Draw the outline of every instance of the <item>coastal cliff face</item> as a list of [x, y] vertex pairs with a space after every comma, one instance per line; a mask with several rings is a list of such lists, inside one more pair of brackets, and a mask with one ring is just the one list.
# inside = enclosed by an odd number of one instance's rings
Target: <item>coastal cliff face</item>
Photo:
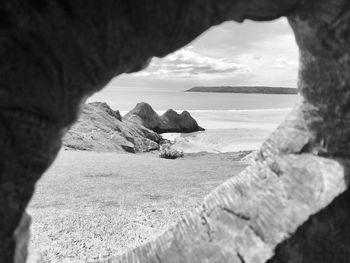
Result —
[[160, 122], [161, 121], [159, 116], [153, 109], [150, 105], [144, 102], [143, 102], [136, 104], [135, 108], [128, 112], [124, 117], [126, 119], [133, 122], [148, 128], [149, 129], [153, 130], [157, 128]]
[[83, 108], [80, 116], [76, 124], [72, 126], [72, 127], [63, 138], [63, 145], [68, 149], [83, 150], [103, 152], [129, 152], [133, 153], [138, 152], [146, 152], [159, 149], [159, 145], [163, 140], [160, 135], [142, 126], [121, 117], [120, 113], [111, 109], [106, 103], [98, 102], [85, 104]]
[[124, 118], [137, 124], [142, 125], [158, 133], [174, 132], [177, 133], [187, 133], [199, 131], [203, 131], [204, 129], [198, 125], [197, 121], [191, 116], [189, 112], [185, 111], [179, 114], [175, 111], [171, 109], [167, 110], [163, 115], [159, 116], [152, 108], [149, 104], [143, 102], [137, 104], [134, 109], [127, 113]]

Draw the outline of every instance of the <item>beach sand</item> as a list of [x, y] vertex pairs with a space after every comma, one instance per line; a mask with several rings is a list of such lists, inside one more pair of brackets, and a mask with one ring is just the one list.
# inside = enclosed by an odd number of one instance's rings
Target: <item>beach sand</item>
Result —
[[197, 152], [204, 151], [216, 153], [229, 152], [233, 152], [245, 150], [255, 150], [259, 149], [262, 142], [266, 140], [273, 130], [277, 128], [280, 123], [284, 120], [290, 109], [286, 108], [284, 109], [245, 110], [222, 110], [212, 111], [203, 110], [191, 111], [191, 115], [198, 121], [199, 125], [205, 128], [205, 131], [190, 133], [186, 134], [172, 133], [161, 134], [164, 138], [168, 139], [174, 143], [173, 148], [187, 152]]
[[233, 153], [211, 154], [206, 153], [186, 155], [184, 159], [168, 160], [159, 158], [157, 153], [137, 154], [102, 153], [74, 151], [61, 151], [55, 163], [37, 184], [35, 194], [29, 206], [28, 211], [33, 218], [31, 243], [32, 259], [38, 254], [32, 251], [39, 251], [44, 262], [84, 262], [88, 260], [104, 259], [114, 255], [119, 255], [130, 249], [146, 242], [160, 234], [183, 215], [197, 208], [205, 195], [229, 178], [236, 175], [246, 167], [245, 163], [238, 161], [244, 154]]

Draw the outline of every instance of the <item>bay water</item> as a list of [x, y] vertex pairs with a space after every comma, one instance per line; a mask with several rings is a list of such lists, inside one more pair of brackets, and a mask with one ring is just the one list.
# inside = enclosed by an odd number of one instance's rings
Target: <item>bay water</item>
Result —
[[175, 146], [185, 152], [198, 152], [202, 151], [215, 152], [224, 152], [246, 150], [256, 150], [267, 137], [283, 120], [293, 106], [299, 99], [299, 95], [251, 94], [217, 93], [193, 92], [185, 92], [186, 88], [182, 87], [176, 88], [123, 87], [108, 86], [106, 89], [92, 96], [88, 101], [101, 101], [105, 102], [115, 110], [120, 110], [121, 114], [125, 114], [134, 107], [139, 102], [144, 102], [149, 103], [158, 114], [162, 114], [168, 109], [173, 109], [180, 113], [184, 110], [189, 111], [192, 116], [196, 119], [199, 125], [206, 129], [206, 131], [186, 134], [177, 134], [171, 133], [163, 134], [164, 137], [175, 142]]

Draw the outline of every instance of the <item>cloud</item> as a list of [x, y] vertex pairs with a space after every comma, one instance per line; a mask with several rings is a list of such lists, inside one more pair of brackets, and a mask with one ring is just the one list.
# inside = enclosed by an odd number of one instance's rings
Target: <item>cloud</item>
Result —
[[163, 58], [154, 58], [147, 69], [139, 73], [124, 75], [113, 85], [142, 87], [146, 85], [150, 86], [175, 87], [177, 82], [179, 86], [184, 86], [186, 82], [188, 87], [195, 84], [208, 85], [263, 85], [296, 86], [298, 62], [298, 51], [292, 31], [286, 19], [280, 19], [275, 21], [262, 23], [247, 21], [241, 24], [233, 22], [227, 22], [212, 28], [207, 31], [189, 45]]
[[236, 63], [226, 58], [220, 57], [208, 56], [202, 53], [197, 51], [191, 46], [186, 46], [188, 47], [183, 48], [176, 52], [169, 55], [162, 59], [154, 58], [148, 68], [144, 71], [136, 74], [136, 75], [141, 76], [164, 77], [168, 77], [170, 76], [179, 78], [180, 76], [185, 78], [192, 77], [201, 75], [213, 75], [211, 74], [222, 75], [229, 74], [241, 69], [244, 68], [244, 65]]
[[297, 67], [298, 63], [294, 60], [291, 60], [283, 58], [277, 58], [271, 66], [272, 68], [279, 69], [292, 68]]

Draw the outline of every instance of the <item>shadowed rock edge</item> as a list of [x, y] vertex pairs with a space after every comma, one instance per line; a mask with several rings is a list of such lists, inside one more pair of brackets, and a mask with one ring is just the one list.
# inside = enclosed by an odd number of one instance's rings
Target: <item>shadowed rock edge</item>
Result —
[[[227, 181], [207, 196], [199, 210], [184, 217], [174, 228], [167, 231], [159, 238], [120, 257], [101, 262], [194, 262], [266, 262], [273, 257], [275, 248], [285, 240], [292, 237], [295, 242], [302, 241], [293, 233], [313, 215], [329, 205], [336, 197], [347, 189], [349, 177], [346, 167], [349, 165], [348, 160], [324, 158], [315, 154], [315, 148], [308, 147], [314, 139], [314, 134], [310, 133], [304, 120], [305, 114], [310, 106], [304, 102], [294, 108], [287, 118], [262, 146], [253, 164], [240, 174]], [[297, 254], [299, 249], [290, 250], [289, 260], [275, 262], [317, 262], [312, 255], [303, 259], [299, 257], [295, 260], [293, 252]], [[327, 233], [321, 237], [327, 242]], [[313, 224], [307, 225], [319, 231]], [[347, 217], [342, 217], [342, 225], [345, 221]], [[328, 213], [327, 217], [336, 216]]]
[[[329, 221], [330, 227], [326, 227], [317, 220], [318, 212], [329, 204], [338, 195], [347, 190], [347, 164], [350, 143], [349, 104], [350, 66], [349, 41], [350, 6], [346, 0], [239, 0], [139, 1], [106, 0], [102, 2], [91, 0], [61, 1], [37, 1], [1, 0], [0, 41], [0, 145], [0, 262], [25, 262], [29, 220], [23, 212], [33, 192], [35, 183], [55, 158], [64, 132], [76, 118], [80, 104], [86, 97], [99, 90], [115, 75], [142, 70], [152, 56], [163, 56], [185, 45], [211, 26], [229, 20], [242, 21], [247, 18], [255, 20], [269, 20], [288, 15], [300, 49], [299, 89], [305, 101], [263, 146], [255, 164], [240, 175], [224, 184], [206, 198], [200, 211], [195, 215], [186, 217], [159, 239], [133, 251], [114, 261], [147, 262], [264, 262], [274, 255], [274, 250], [278, 245], [278, 253], [273, 260], [285, 262], [318, 262], [315, 257], [317, 250], [305, 252], [298, 244], [299, 232], [312, 229], [314, 233], [322, 233], [321, 245], [336, 240], [333, 250], [321, 250], [324, 262], [349, 262], [348, 229], [341, 229], [343, 234], [332, 235], [344, 224], [344, 216]], [[347, 206], [335, 205], [334, 213], [343, 215]], [[310, 224], [300, 227], [314, 213]], [[292, 235], [293, 241], [279, 244]]]

